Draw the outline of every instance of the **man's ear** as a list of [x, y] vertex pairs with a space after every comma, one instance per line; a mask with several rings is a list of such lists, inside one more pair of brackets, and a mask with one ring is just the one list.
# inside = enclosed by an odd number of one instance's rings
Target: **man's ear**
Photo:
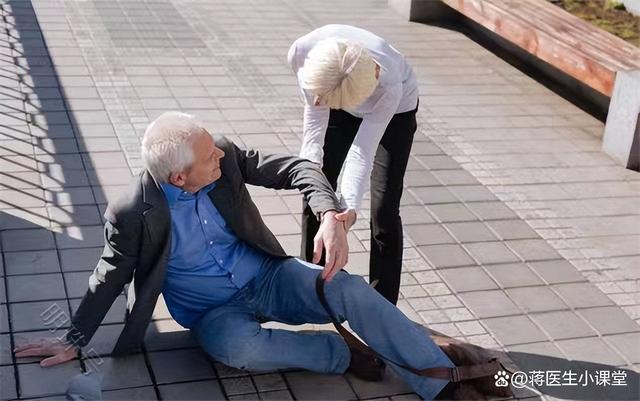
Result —
[[170, 173], [169, 179], [169, 183], [177, 187], [181, 187], [185, 185], [186, 179], [186, 174], [183, 172], [176, 173], [174, 172], [175, 173]]

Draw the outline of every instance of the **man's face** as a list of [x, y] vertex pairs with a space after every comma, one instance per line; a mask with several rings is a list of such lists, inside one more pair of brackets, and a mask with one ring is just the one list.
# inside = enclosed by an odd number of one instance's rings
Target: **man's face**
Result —
[[192, 143], [194, 154], [194, 163], [182, 174], [184, 182], [181, 186], [184, 190], [194, 193], [195, 192], [219, 179], [221, 175], [220, 165], [220, 161], [225, 155], [224, 151], [216, 146], [212, 137], [207, 131], [203, 129], [203, 133], [195, 137]]

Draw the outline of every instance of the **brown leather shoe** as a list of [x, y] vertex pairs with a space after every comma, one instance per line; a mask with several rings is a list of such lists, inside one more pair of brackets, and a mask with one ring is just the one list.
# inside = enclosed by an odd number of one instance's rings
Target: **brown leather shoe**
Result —
[[357, 349], [352, 349], [350, 346], [351, 354], [351, 360], [347, 372], [364, 381], [378, 382], [383, 380], [385, 368], [384, 362], [370, 353], [363, 352]]

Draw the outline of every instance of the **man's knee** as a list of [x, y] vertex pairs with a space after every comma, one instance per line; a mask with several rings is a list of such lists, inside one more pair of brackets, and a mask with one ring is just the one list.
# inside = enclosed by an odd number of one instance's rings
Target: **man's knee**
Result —
[[340, 272], [334, 277], [335, 285], [335, 290], [339, 291], [342, 299], [346, 301], [350, 299], [359, 299], [364, 296], [366, 296], [375, 292], [372, 287], [370, 287], [362, 277], [358, 275], [354, 275], [344, 272]]
[[258, 334], [252, 337], [230, 341], [224, 353], [225, 355], [225, 361], [220, 361], [227, 365], [242, 370], [262, 370], [263, 368], [265, 357], [269, 353], [269, 349], [265, 349], [265, 343], [263, 335]]
[[198, 341], [204, 351], [214, 359], [229, 366], [241, 369], [250, 369], [255, 362], [251, 359], [257, 355], [262, 329], [258, 323], [252, 324], [241, 324], [230, 314], [218, 317], [214, 324], [199, 328], [195, 333]]

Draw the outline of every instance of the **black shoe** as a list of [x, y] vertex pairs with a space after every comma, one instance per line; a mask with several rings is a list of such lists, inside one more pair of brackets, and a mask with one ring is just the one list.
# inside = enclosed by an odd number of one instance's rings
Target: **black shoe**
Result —
[[458, 387], [457, 383], [450, 382], [435, 396], [434, 400], [442, 401], [443, 400], [456, 400], [456, 391]]
[[385, 365], [383, 361], [371, 354], [365, 353], [359, 350], [351, 349], [351, 360], [347, 372], [364, 381], [377, 382], [382, 381], [384, 376]]

